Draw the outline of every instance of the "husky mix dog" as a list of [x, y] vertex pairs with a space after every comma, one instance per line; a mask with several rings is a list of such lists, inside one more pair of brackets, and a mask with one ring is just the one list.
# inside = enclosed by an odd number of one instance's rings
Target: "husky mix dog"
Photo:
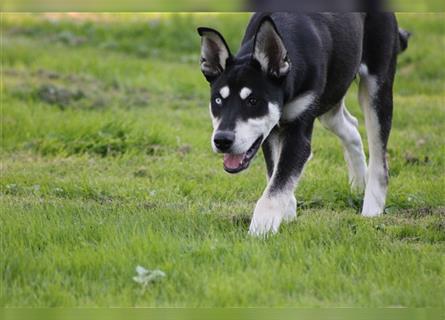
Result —
[[[386, 159], [386, 149], [391, 127], [393, 104], [393, 85], [396, 68], [397, 55], [406, 49], [409, 33], [399, 28], [394, 13], [258, 13], [253, 15], [247, 27], [239, 52], [233, 56], [223, 36], [218, 31], [208, 28], [198, 28], [201, 39], [201, 70], [211, 87], [210, 112], [214, 129], [211, 141], [214, 151], [224, 155], [224, 169], [230, 173], [237, 173], [246, 169], [258, 151], [262, 147], [267, 169], [268, 185], [256, 205], [248, 232], [253, 235], [264, 235], [270, 232], [276, 232], [283, 221], [290, 221], [296, 217], [296, 202], [294, 191], [306, 163], [311, 155], [311, 137], [315, 119], [319, 119], [323, 125], [341, 139], [348, 168], [350, 186], [357, 191], [364, 191], [363, 216], [372, 217], [380, 215], [384, 209], [388, 183], [388, 169]], [[369, 162], [367, 166], [357, 120], [347, 111], [344, 100], [348, 89], [358, 74], [360, 79], [359, 90], [359, 101], [364, 114], [369, 147]]]

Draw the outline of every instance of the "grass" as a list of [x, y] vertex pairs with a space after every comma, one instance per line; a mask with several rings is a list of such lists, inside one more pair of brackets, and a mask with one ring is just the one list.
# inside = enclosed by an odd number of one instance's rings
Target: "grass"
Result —
[[[208, 87], [198, 68], [199, 39], [194, 29], [201, 24], [217, 27], [226, 35], [234, 52], [249, 16], [242, 14], [220, 15], [105, 15], [60, 19], [60, 15], [24, 15], [2, 14], [2, 64], [1, 237], [1, 306], [305, 306], [375, 306], [445, 307], [445, 149], [443, 141], [444, 124], [445, 32], [443, 14], [399, 14], [400, 25], [414, 33], [408, 51], [400, 57], [395, 94], [394, 124], [389, 147], [390, 183], [386, 214], [373, 220], [360, 217], [361, 197], [350, 193], [347, 182], [347, 173], [339, 141], [317, 123], [313, 141], [314, 158], [308, 166], [296, 194], [298, 202], [298, 220], [282, 227], [279, 234], [264, 240], [248, 237], [247, 228], [253, 208], [265, 185], [265, 166], [260, 156], [248, 171], [238, 176], [229, 176], [223, 172], [221, 158], [210, 151], [211, 124], [207, 112]], [[168, 276], [144, 290], [132, 280], [137, 265], [164, 271]], [[354, 84], [346, 103], [363, 125], [363, 118], [356, 101]]]

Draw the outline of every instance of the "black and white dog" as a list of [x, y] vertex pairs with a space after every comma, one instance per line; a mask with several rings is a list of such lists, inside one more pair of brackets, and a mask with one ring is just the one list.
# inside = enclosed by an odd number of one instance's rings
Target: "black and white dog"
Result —
[[[247, 168], [258, 150], [262, 146], [267, 168], [268, 185], [255, 208], [249, 231], [252, 235], [263, 235], [269, 232], [276, 232], [283, 221], [290, 221], [296, 217], [296, 202], [294, 190], [305, 165], [311, 154], [311, 137], [315, 118], [341, 139], [349, 171], [349, 179], [352, 189], [364, 192], [363, 216], [373, 217], [381, 214], [384, 208], [388, 182], [388, 172], [386, 160], [386, 149], [391, 127], [393, 103], [393, 84], [396, 67], [397, 54], [406, 49], [409, 33], [399, 28], [393, 13], [330, 13], [326, 14], [306, 13], [258, 13], [253, 15], [249, 23], [238, 54], [233, 57], [221, 33], [209, 28], [198, 28], [201, 39], [201, 70], [211, 86], [210, 110], [214, 129], [212, 144], [214, 151], [224, 154], [224, 169], [230, 173], [237, 173]], [[367, 167], [357, 120], [346, 109], [344, 98], [351, 84], [358, 74], [360, 78], [359, 99], [364, 114], [369, 146], [369, 163]]]

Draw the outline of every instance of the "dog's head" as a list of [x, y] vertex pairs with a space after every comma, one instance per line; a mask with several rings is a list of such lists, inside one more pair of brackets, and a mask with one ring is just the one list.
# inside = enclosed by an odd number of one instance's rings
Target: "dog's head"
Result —
[[265, 18], [260, 23], [254, 38], [252, 52], [247, 56], [236, 58], [232, 55], [225, 40], [218, 31], [207, 28], [198, 28], [202, 40], [201, 51], [201, 70], [211, 86], [210, 114], [212, 118], [214, 130], [212, 137], [212, 146], [215, 152], [224, 153], [224, 167], [227, 172], [236, 173], [247, 168], [263, 142], [280, 119], [284, 95], [281, 84], [288, 73], [291, 67], [284, 44], [271, 18]]

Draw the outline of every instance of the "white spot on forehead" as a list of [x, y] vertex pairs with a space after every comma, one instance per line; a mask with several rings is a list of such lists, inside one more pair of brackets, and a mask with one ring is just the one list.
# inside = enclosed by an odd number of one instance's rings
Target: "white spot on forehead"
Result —
[[228, 86], [225, 86], [221, 88], [219, 92], [222, 98], [225, 99], [230, 95], [230, 90]]
[[242, 100], [245, 100], [252, 92], [253, 91], [249, 88], [245, 87], [241, 89], [240, 93], [239, 93]]

